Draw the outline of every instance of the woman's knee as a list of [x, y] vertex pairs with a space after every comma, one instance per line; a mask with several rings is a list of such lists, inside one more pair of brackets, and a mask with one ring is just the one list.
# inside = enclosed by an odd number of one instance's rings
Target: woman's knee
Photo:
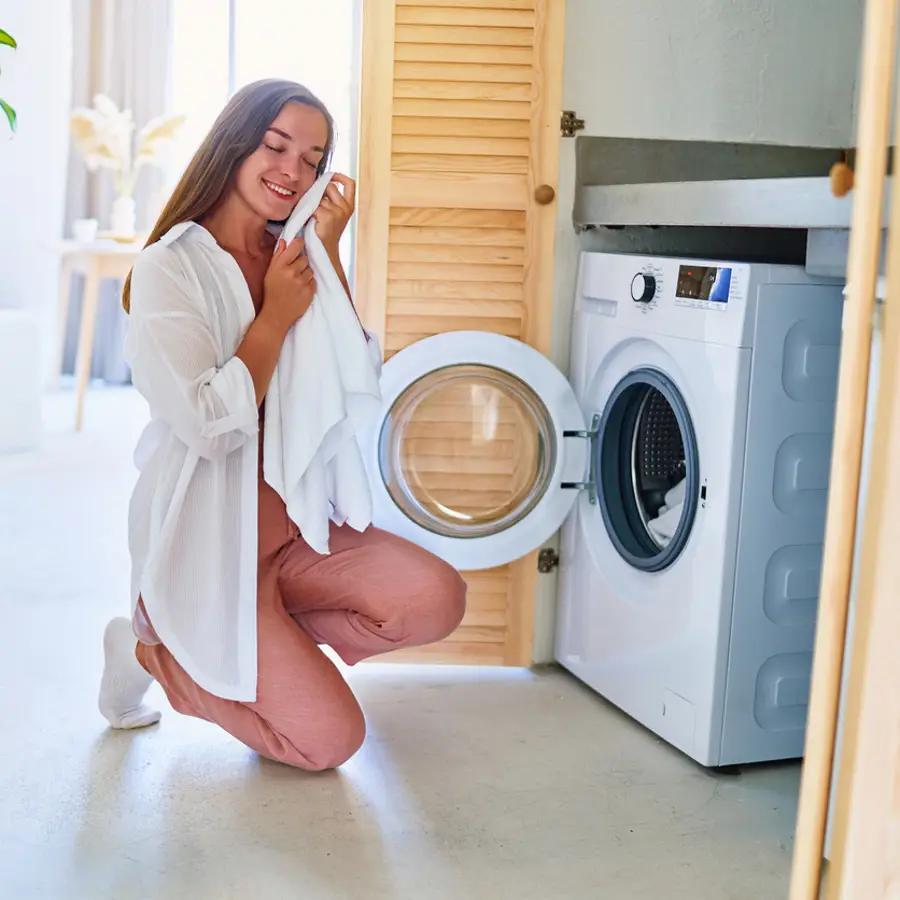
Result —
[[420, 625], [430, 632], [425, 636], [429, 643], [441, 640], [456, 630], [465, 616], [466, 608], [467, 584], [456, 569], [437, 557], [431, 556], [426, 563], [428, 574], [421, 591], [419, 607], [422, 613]]
[[357, 703], [342, 710], [322, 726], [321, 732], [304, 755], [302, 767], [314, 771], [325, 771], [339, 767], [353, 757], [361, 747], [366, 737], [366, 725], [364, 715]]
[[467, 584], [461, 574], [454, 568], [445, 564], [446, 570], [442, 578], [442, 587], [441, 594], [446, 618], [447, 634], [455, 630], [461, 623], [466, 613], [467, 597]]

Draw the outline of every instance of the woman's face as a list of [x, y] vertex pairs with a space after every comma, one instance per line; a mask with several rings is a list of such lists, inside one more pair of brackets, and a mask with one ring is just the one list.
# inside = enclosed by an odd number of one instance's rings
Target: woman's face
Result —
[[328, 126], [324, 115], [314, 107], [297, 102], [290, 102], [284, 106], [269, 127], [259, 147], [244, 161], [237, 173], [235, 189], [244, 202], [256, 213], [267, 220], [281, 221], [289, 216], [297, 202], [316, 180], [318, 167], [323, 157], [328, 136]]

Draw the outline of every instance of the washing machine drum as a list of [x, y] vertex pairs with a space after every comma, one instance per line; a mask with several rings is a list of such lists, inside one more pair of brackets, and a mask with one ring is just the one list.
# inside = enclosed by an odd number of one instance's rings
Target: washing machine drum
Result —
[[634, 568], [657, 573], [673, 564], [688, 542], [695, 517], [699, 494], [699, 462], [694, 429], [686, 404], [674, 383], [663, 373], [654, 369], [640, 369], [629, 373], [612, 391], [601, 420], [596, 447], [596, 466], [598, 499], [609, 536], [621, 556]]

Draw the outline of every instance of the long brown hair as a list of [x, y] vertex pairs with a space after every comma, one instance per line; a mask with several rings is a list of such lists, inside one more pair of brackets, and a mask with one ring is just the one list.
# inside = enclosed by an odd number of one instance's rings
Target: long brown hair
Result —
[[[319, 110], [327, 121], [327, 139], [318, 175], [327, 169], [334, 149], [335, 135], [334, 121], [325, 104], [303, 85], [286, 80], [264, 79], [247, 85], [235, 93], [218, 117], [191, 160], [149, 235], [145, 247], [155, 243], [175, 225], [190, 221], [198, 221], [213, 212], [223, 201], [239, 167], [260, 145], [269, 126], [288, 102], [302, 103]], [[123, 285], [122, 304], [127, 313], [130, 309], [131, 271]]]

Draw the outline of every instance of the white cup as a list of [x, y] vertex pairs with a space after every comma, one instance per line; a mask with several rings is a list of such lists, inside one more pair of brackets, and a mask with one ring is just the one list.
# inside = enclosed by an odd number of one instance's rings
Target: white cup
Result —
[[90, 243], [96, 239], [98, 228], [98, 220], [92, 218], [90, 219], [78, 219], [73, 222], [73, 234], [77, 242]]

